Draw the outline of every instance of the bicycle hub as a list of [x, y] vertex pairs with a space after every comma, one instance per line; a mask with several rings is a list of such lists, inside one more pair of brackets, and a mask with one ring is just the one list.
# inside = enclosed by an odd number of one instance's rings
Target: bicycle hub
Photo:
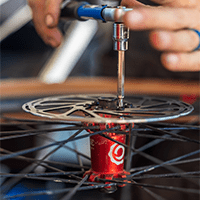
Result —
[[[105, 183], [109, 183], [109, 179], [110, 180], [117, 178], [126, 178], [130, 173], [124, 170], [124, 165], [125, 147], [122, 145], [126, 143], [126, 134], [118, 134], [114, 132], [105, 132], [99, 135], [95, 135], [90, 137], [91, 161], [91, 169], [83, 175], [89, 175], [88, 181], [95, 182], [99, 182], [100, 179], [104, 179]], [[99, 126], [99, 129], [94, 131], [100, 131], [105, 129], [118, 127], [117, 130], [120, 131], [125, 131], [128, 129], [129, 123], [125, 124], [110, 123], [104, 124], [106, 123], [84, 123], [85, 126]], [[99, 108], [112, 110], [113, 109], [117, 109], [118, 105], [117, 104], [117, 98], [106, 98], [102, 97], [98, 100]], [[115, 192], [117, 188], [112, 186], [104, 187], [103, 191], [109, 193]], [[109, 118], [114, 117], [108, 114], [100, 114], [101, 117]], [[95, 132], [88, 129], [89, 134]], [[125, 184], [121, 184], [120, 187], [126, 186]]]

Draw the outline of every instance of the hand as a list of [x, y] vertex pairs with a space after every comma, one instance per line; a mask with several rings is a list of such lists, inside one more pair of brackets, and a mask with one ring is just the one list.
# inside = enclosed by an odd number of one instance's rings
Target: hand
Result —
[[189, 29], [196, 29], [200, 31], [200, 0], [151, 0], [161, 5], [156, 7], [141, 5], [136, 4], [136, 0], [123, 0], [121, 5], [125, 5], [138, 6], [134, 7], [133, 11], [127, 12], [124, 16], [124, 24], [132, 30], [150, 30], [149, 40], [152, 46], [158, 50], [163, 51], [161, 58], [163, 65], [170, 70], [175, 71], [196, 71], [200, 70], [200, 50], [192, 51], [199, 45], [200, 39], [197, 33]]
[[28, 0], [30, 6], [32, 10], [33, 16], [33, 21], [37, 32], [46, 44], [50, 45], [53, 47], [57, 47], [61, 44], [62, 36], [61, 32], [60, 31], [57, 26], [58, 24], [60, 12], [60, 5], [62, 1], [63, 0]]

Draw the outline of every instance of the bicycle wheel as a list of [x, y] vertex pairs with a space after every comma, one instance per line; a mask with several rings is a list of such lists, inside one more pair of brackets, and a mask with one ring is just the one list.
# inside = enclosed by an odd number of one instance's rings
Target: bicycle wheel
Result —
[[[46, 98], [38, 100], [25, 104], [23, 108], [27, 111], [39, 116], [54, 118], [50, 120], [38, 119], [20, 119], [4, 118], [2, 123], [1, 140], [2, 144], [1, 151], [1, 163], [9, 166], [9, 162], [16, 167], [8, 173], [2, 172], [0, 177], [5, 179], [1, 187], [2, 195], [2, 199], [38, 199], [42, 198], [51, 199], [132, 199], [199, 199], [199, 131], [198, 120], [191, 123], [193, 124], [178, 124], [162, 122], [157, 122], [159, 121], [176, 118], [190, 113], [193, 109], [190, 105], [178, 101], [161, 98], [141, 97], [135, 97], [126, 102], [124, 109], [117, 108], [116, 98], [111, 95], [104, 95], [103, 99], [100, 95], [91, 95], [87, 96], [83, 95], [74, 96], [70, 96]], [[99, 135], [107, 140], [112, 141], [112, 145], [118, 145], [118, 149], [115, 156], [119, 158], [118, 151], [122, 153], [119, 149], [125, 149], [126, 154], [124, 159], [126, 172], [129, 172], [123, 177], [114, 177], [108, 180], [106, 176], [96, 176], [92, 182], [88, 179], [90, 175], [84, 172], [90, 169], [90, 157], [84, 153], [80, 147], [80, 142], [69, 147], [68, 144]], [[126, 143], [123, 143], [104, 133], [113, 133], [117, 135], [126, 135]], [[20, 147], [17, 151], [12, 150], [11, 141], [18, 143]], [[102, 189], [107, 192], [112, 192], [117, 188], [119, 189], [112, 194], [100, 193], [96, 190]], [[73, 152], [76, 159], [69, 159], [69, 152]], [[33, 140], [37, 141], [34, 145], [26, 141]], [[58, 137], [49, 134], [58, 132]]]

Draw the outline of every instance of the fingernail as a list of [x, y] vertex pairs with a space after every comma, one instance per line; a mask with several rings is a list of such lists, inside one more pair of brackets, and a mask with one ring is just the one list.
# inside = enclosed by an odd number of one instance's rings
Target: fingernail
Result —
[[176, 70], [178, 68], [178, 64], [179, 60], [177, 55], [171, 54], [169, 54], [168, 56], [167, 54], [166, 61], [168, 65], [171, 70]]
[[48, 27], [53, 25], [54, 21], [53, 17], [49, 14], [48, 14], [45, 19], [45, 23], [47, 27], [48, 25]]
[[129, 18], [131, 22], [132, 23], [137, 24], [142, 22], [144, 18], [141, 12], [137, 11], [132, 11], [130, 12], [129, 13], [128, 19]]

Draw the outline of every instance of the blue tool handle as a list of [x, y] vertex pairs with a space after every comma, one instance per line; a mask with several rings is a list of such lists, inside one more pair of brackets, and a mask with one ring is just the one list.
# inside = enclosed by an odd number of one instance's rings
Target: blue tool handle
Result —
[[87, 20], [86, 19], [82, 19], [81, 16], [79, 16], [77, 11], [80, 7], [89, 4], [86, 2], [81, 2], [74, 1], [70, 2], [65, 4], [65, 3], [62, 4], [61, 9], [61, 13], [60, 17], [64, 19], [77, 19], [83, 21]]
[[77, 13], [80, 18], [91, 18], [100, 20], [105, 21], [103, 17], [102, 18], [102, 13], [103, 9], [107, 7], [108, 6], [91, 6], [90, 8], [89, 4], [87, 5], [83, 5], [78, 8]]
[[103, 9], [107, 7], [108, 6], [98, 6], [90, 5], [90, 4], [86, 2], [81, 2], [73, 1], [64, 5], [64, 4], [62, 5], [61, 14], [61, 18], [68, 18], [82, 20], [86, 20], [90, 18], [96, 19], [100, 20], [105, 21], [103, 17], [102, 18], [102, 13]]

